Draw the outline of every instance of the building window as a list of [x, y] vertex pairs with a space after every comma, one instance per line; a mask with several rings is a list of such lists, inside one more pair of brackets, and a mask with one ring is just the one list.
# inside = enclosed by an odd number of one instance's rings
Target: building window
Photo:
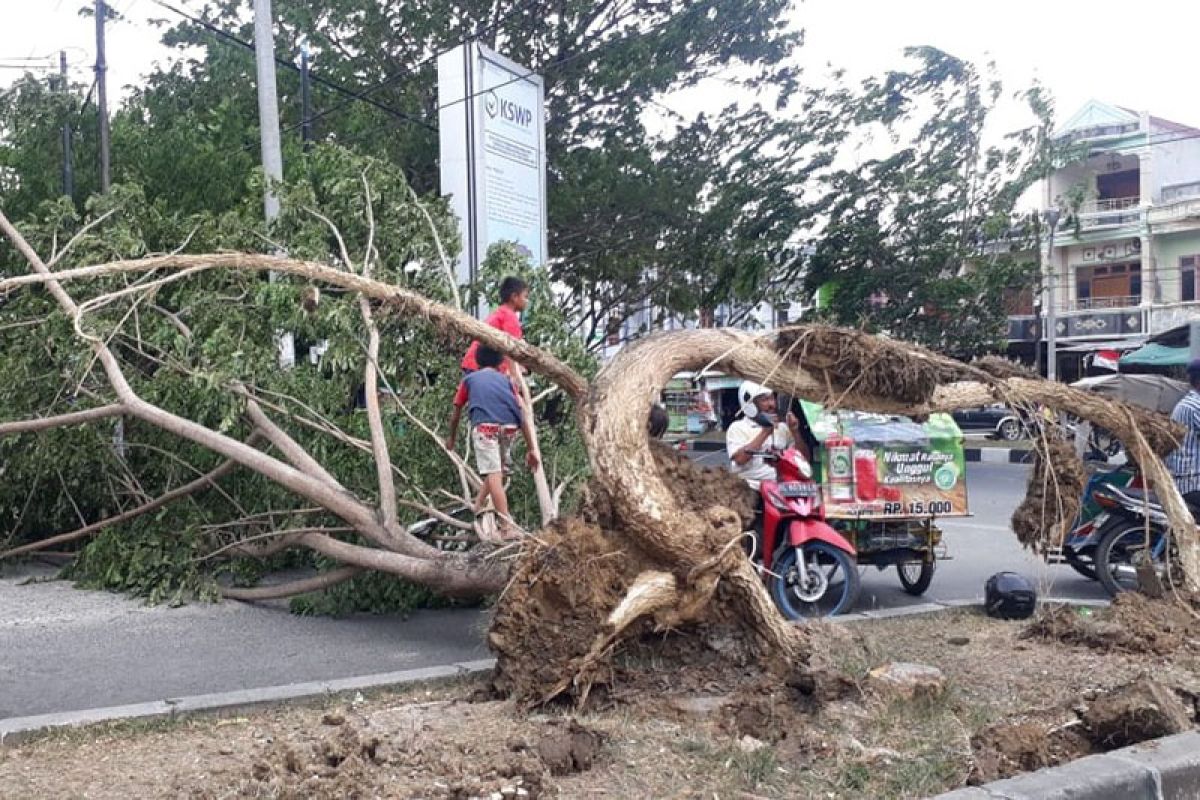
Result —
[[775, 307], [775, 327], [786, 327], [789, 323], [789, 313], [790, 309], [789, 305], [782, 305]]
[[1139, 262], [1109, 264], [1076, 268], [1076, 307], [1080, 309], [1099, 308], [1115, 308], [1140, 304], [1142, 290], [1141, 267]]
[[1181, 302], [1196, 302], [1197, 296], [1196, 274], [1197, 268], [1200, 264], [1200, 256], [1185, 256], [1180, 259], [1181, 281]]

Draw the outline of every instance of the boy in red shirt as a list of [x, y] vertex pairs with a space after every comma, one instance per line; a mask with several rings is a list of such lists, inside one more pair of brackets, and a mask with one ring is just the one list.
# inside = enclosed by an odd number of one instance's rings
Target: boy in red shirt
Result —
[[[519, 314], [528, 306], [529, 287], [521, 278], [509, 276], [503, 279], [500, 288], [501, 303], [485, 320], [488, 325], [504, 332], [517, 339], [524, 338]], [[477, 352], [480, 345], [479, 341], [473, 341], [460, 364], [464, 374], [478, 370]], [[509, 359], [505, 359], [499, 368], [501, 372], [509, 373]]]

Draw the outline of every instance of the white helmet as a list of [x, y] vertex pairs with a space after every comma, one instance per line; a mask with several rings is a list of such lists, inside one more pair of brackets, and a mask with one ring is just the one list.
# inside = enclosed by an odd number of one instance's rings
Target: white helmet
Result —
[[740, 405], [740, 410], [743, 415], [748, 418], [752, 418], [758, 414], [758, 409], [754, 402], [756, 398], [771, 394], [771, 390], [759, 384], [749, 381], [743, 381], [740, 385], [738, 391], [738, 397]]

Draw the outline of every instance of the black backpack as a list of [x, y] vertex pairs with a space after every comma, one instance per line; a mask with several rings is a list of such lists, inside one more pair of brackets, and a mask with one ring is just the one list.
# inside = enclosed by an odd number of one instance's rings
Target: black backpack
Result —
[[989, 617], [1004, 619], [1027, 619], [1033, 614], [1037, 603], [1037, 593], [1030, 581], [1022, 575], [1011, 572], [1000, 572], [991, 576], [987, 581], [985, 587], [985, 611]]

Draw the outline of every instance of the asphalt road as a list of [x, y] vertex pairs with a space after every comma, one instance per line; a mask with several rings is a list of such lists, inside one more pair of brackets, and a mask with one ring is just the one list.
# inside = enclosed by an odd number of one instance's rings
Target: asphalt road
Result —
[[[486, 613], [473, 610], [420, 611], [409, 618], [366, 616], [336, 619], [294, 617], [279, 605], [197, 604], [176, 609], [152, 608], [121, 596], [75, 589], [64, 582], [36, 580], [47, 572], [0, 570], [0, 718], [93, 708], [305, 681], [328, 680], [487, 657], [483, 639]], [[981, 598], [986, 577], [1002, 569], [1021, 571], [1035, 579], [1044, 592], [1055, 596], [1101, 598], [1104, 592], [1065, 567], [1046, 567], [1022, 552], [1008, 526], [1008, 518], [1022, 494], [1028, 467], [1016, 465], [970, 464], [967, 475], [973, 518], [943, 525], [952, 560], [941, 563], [927, 597], [940, 600]], [[902, 592], [894, 568], [883, 572], [865, 569], [859, 609], [890, 607], [923, 602]], [[707, 462], [717, 461], [720, 455], [703, 454]]]

